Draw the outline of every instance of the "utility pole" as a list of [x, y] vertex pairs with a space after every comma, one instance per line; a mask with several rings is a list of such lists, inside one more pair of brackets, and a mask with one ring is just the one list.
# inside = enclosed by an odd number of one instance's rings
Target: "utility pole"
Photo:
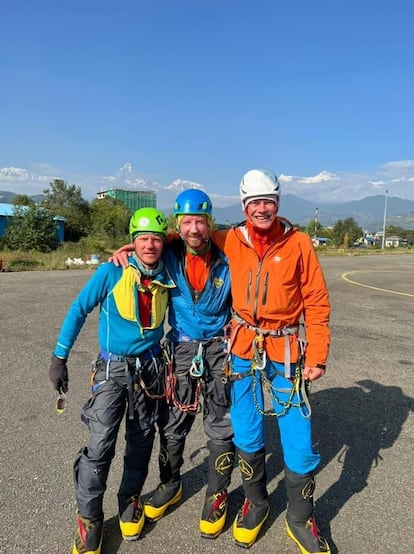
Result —
[[385, 236], [386, 222], [387, 208], [388, 190], [385, 190], [384, 212], [383, 225], [382, 244], [382, 249], [386, 248], [385, 247]]
[[315, 210], [314, 225], [314, 239], [318, 238], [317, 237], [318, 219], [318, 209], [316, 206]]

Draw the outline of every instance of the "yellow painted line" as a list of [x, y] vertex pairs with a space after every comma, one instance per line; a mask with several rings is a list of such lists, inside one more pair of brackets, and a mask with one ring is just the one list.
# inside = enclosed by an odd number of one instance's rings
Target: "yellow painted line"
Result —
[[374, 273], [370, 270], [355, 270], [357, 271], [352, 271], [342, 274], [342, 279], [351, 284], [372, 289], [378, 291], [385, 292], [402, 296], [414, 297], [414, 294], [401, 292], [377, 287], [371, 285], [363, 284], [353, 280], [348, 277], [350, 275], [362, 273]]

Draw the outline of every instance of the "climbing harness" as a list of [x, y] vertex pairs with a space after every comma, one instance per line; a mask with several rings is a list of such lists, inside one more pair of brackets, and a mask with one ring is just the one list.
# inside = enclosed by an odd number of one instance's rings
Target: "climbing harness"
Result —
[[[110, 379], [110, 366], [112, 362], [124, 363], [128, 403], [128, 419], [134, 420], [134, 400], [135, 392], [142, 390], [147, 397], [156, 400], [164, 398], [166, 395], [165, 384], [163, 383], [162, 392], [154, 391], [155, 388], [159, 389], [160, 380], [164, 381], [164, 375], [163, 368], [160, 367], [156, 356], [161, 352], [161, 348], [158, 347], [148, 350], [137, 356], [123, 356], [101, 351], [99, 357], [106, 362], [105, 379], [100, 381], [95, 381], [95, 376], [98, 371], [95, 361], [90, 376], [90, 382], [92, 395], [96, 393], [100, 387]], [[146, 384], [143, 373], [147, 373], [143, 367], [142, 362], [150, 360], [155, 370], [155, 376], [151, 383]]]
[[[291, 370], [290, 367], [291, 363], [290, 348], [290, 343], [289, 336], [298, 336], [300, 324], [297, 324], [283, 327], [279, 329], [265, 329], [250, 324], [238, 315], [237, 313], [233, 312], [232, 317], [238, 326], [247, 328], [255, 332], [255, 337], [253, 341], [253, 354], [254, 352], [253, 363], [255, 364], [255, 368], [262, 369], [266, 366], [266, 353], [264, 349], [264, 338], [268, 336], [271, 337], [284, 337], [285, 344], [284, 355], [285, 378], [289, 379]], [[301, 340], [299, 336], [297, 340]]]
[[178, 379], [175, 372], [174, 361], [174, 341], [168, 340], [164, 341], [163, 346], [163, 352], [166, 363], [166, 401], [183, 412], [198, 413], [202, 410], [199, 400], [206, 380], [205, 369], [205, 349], [214, 342], [224, 342], [223, 336], [216, 336], [209, 339], [201, 340], [193, 340], [181, 334], [179, 342], [198, 343], [197, 352], [192, 358], [189, 370], [189, 374], [191, 378], [196, 380], [196, 385], [193, 393], [194, 397], [191, 403], [188, 404], [180, 401], [176, 392]]
[[[253, 354], [250, 371], [244, 373], [230, 374], [230, 381], [236, 381], [248, 377], [252, 377], [252, 387], [255, 406], [258, 412], [262, 415], [280, 417], [285, 416], [291, 407], [298, 408], [304, 418], [311, 418], [311, 408], [309, 399], [310, 387], [310, 381], [303, 379], [303, 372], [305, 360], [305, 350], [306, 342], [299, 335], [300, 324], [289, 326], [274, 330], [265, 329], [251, 325], [233, 312], [233, 319], [237, 322], [236, 333], [238, 328], [243, 327], [253, 330], [255, 334], [252, 344]], [[282, 389], [275, 387], [271, 380], [266, 373], [267, 359], [265, 347], [265, 336], [274, 337], [284, 337], [285, 347], [284, 372], [275, 371], [293, 384], [291, 388]], [[257, 392], [259, 386], [262, 387], [263, 394], [267, 393], [273, 403], [282, 407], [281, 411], [263, 409], [259, 402]], [[291, 367], [290, 344], [289, 336], [295, 336], [298, 344], [299, 356], [295, 369], [295, 375], [291, 377]], [[288, 393], [288, 398], [284, 401], [277, 394]]]

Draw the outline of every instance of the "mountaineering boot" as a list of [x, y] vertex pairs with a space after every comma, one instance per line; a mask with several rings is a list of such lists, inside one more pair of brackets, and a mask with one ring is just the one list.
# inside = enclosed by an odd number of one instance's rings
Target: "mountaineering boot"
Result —
[[239, 463], [245, 495], [245, 500], [242, 507], [239, 511], [233, 524], [233, 535], [237, 546], [244, 548], [248, 548], [252, 546], [256, 540], [263, 525], [269, 514], [270, 509], [266, 485], [265, 456], [264, 448], [255, 453], [248, 453], [239, 451], [238, 455]]
[[263, 524], [266, 520], [269, 514], [270, 509], [268, 501], [261, 504], [254, 504], [246, 498], [233, 523], [233, 534], [236, 545], [246, 549], [251, 547], [255, 542]]
[[209, 450], [208, 467], [208, 482], [205, 501], [199, 524], [200, 531], [202, 538], [214, 539], [220, 534], [224, 527], [227, 513], [228, 499], [227, 489], [231, 481], [231, 477], [234, 465], [234, 457], [235, 448], [233, 442], [229, 441], [217, 443], [210, 440], [207, 445]]
[[72, 554], [100, 554], [103, 535], [103, 519], [92, 520], [82, 517], [78, 512], [77, 523], [77, 527], [74, 545], [73, 546]]
[[228, 499], [228, 494], [226, 490], [215, 494], [214, 494], [207, 498], [206, 498], [201, 517], [199, 526], [201, 535], [203, 538], [214, 539], [220, 534], [224, 527], [227, 513]]
[[156, 521], [163, 517], [168, 507], [178, 503], [182, 497], [182, 486], [180, 481], [173, 481], [169, 483], [160, 483], [153, 492], [151, 496], [145, 501], [144, 506], [145, 517], [151, 521]]
[[184, 440], [177, 442], [167, 442], [166, 437], [161, 437], [160, 451], [158, 460], [160, 475], [160, 483], [145, 502], [144, 507], [145, 516], [151, 521], [156, 521], [163, 517], [168, 507], [178, 503], [182, 497], [182, 488], [180, 474], [180, 469], [183, 463], [183, 459], [182, 455], [184, 450], [185, 444]]
[[142, 531], [145, 521], [144, 509], [139, 495], [130, 498], [127, 506], [119, 516], [119, 523], [122, 536], [124, 540], [131, 541], [138, 539]]
[[313, 494], [315, 487], [315, 482], [313, 474], [307, 474], [303, 475], [295, 473], [285, 467], [285, 476], [286, 490], [288, 498], [288, 505], [286, 519], [286, 527], [288, 536], [296, 543], [300, 550], [301, 554], [330, 554], [331, 550], [326, 540], [320, 533], [316, 524], [313, 512]]

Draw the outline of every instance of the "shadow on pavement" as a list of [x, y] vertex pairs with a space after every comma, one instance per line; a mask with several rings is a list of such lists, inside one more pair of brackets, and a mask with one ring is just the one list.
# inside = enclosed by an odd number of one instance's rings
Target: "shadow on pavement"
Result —
[[[392, 447], [400, 434], [404, 423], [410, 412], [414, 410], [414, 399], [403, 395], [401, 388], [396, 386], [386, 386], [369, 379], [358, 381], [355, 386], [344, 388], [332, 388], [316, 392], [311, 395], [313, 414], [313, 428], [316, 445], [322, 456], [322, 462], [318, 472], [322, 472], [329, 463], [334, 460], [342, 466], [340, 477], [316, 501], [315, 512], [322, 532], [330, 544], [332, 554], [339, 553], [330, 532], [330, 523], [339, 513], [341, 509], [353, 496], [367, 487], [369, 474], [382, 462], [380, 451]], [[278, 477], [277, 485], [274, 490], [269, 489], [271, 512], [258, 539], [258, 543], [281, 514], [285, 511], [287, 504], [283, 475], [283, 466], [277, 422], [274, 417], [266, 417], [265, 424], [267, 459], [267, 473], [269, 482]], [[207, 448], [203, 446], [190, 454], [190, 459], [195, 459], [202, 455], [203, 459], [190, 470], [183, 474], [183, 500], [177, 507], [197, 493], [207, 484]], [[122, 541], [117, 520], [115, 516], [105, 522], [105, 538], [102, 553], [117, 552]], [[243, 488], [240, 486], [230, 492], [228, 515], [225, 530], [230, 528], [244, 499]], [[143, 535], [151, 532], [156, 524], [146, 522]]]
[[315, 393], [312, 398], [315, 437], [320, 438], [317, 446], [322, 456], [322, 463], [319, 472], [333, 459], [343, 467], [339, 479], [329, 487], [317, 501], [315, 511], [320, 520], [323, 533], [330, 543], [332, 554], [338, 553], [330, 532], [330, 523], [339, 513], [342, 507], [355, 495], [368, 486], [368, 476], [382, 461], [380, 450], [391, 448], [401, 433], [402, 427], [410, 412], [414, 410], [414, 399], [403, 395], [401, 387], [383, 385], [372, 380], [367, 379], [356, 382], [356, 386], [345, 388], [332, 388]]

